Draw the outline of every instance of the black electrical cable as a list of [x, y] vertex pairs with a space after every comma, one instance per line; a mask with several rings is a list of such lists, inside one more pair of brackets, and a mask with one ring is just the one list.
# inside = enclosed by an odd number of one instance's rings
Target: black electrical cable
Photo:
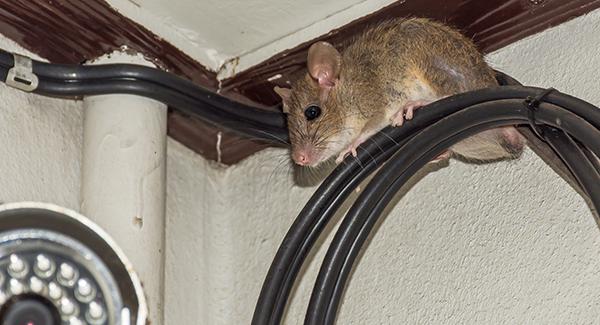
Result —
[[[522, 105], [522, 101], [529, 96], [534, 96], [544, 89], [516, 86], [503, 86], [456, 95], [431, 104], [429, 108], [420, 111], [413, 120], [402, 127], [385, 129], [359, 148], [359, 155], [357, 161], [347, 160], [335, 170], [322, 184], [305, 206], [286, 235], [272, 263], [262, 288], [255, 311], [252, 324], [279, 324], [293, 284], [304, 260], [324, 227], [350, 192], [375, 168], [371, 163], [375, 158], [379, 164], [392, 154], [385, 152], [393, 143], [389, 138], [399, 142], [425, 126], [430, 125], [440, 118], [461, 108], [484, 102], [506, 98], [513, 98], [518, 105]], [[567, 95], [556, 92], [545, 97], [546, 101], [572, 108], [576, 112], [587, 111], [599, 118], [600, 113], [594, 106]]]
[[[278, 144], [289, 144], [284, 114], [279, 112], [262, 109], [236, 102], [167, 72], [144, 66], [129, 64], [109, 64], [93, 66], [86, 66], [51, 64], [32, 60], [32, 72], [39, 78], [39, 87], [32, 92], [50, 96], [76, 96], [119, 93], [124, 94], [135, 94], [155, 99], [184, 111], [188, 114], [201, 119], [212, 124], [220, 125], [240, 134]], [[9, 69], [13, 67], [14, 61], [12, 54], [0, 50], [0, 79], [5, 80]], [[182, 107], [182, 101], [188, 103]]]
[[[490, 127], [528, 121], [528, 112], [520, 102], [502, 101], [498, 103], [478, 105], [466, 108], [441, 120], [418, 134], [404, 145], [381, 169], [361, 194], [344, 219], [335, 236], [323, 261], [308, 308], [305, 323], [307, 325], [333, 324], [343, 289], [355, 259], [378, 217], [402, 185], [419, 169], [439, 153], [460, 140]], [[562, 129], [592, 150], [596, 156], [600, 155], [600, 122], [594, 111], [584, 112], [582, 117], [575, 116], [571, 111], [549, 104], [541, 104], [536, 113], [536, 121]], [[572, 140], [565, 140], [566, 134], [561, 141], [569, 141], [553, 147], [558, 148], [573, 147], [566, 162], [589, 194], [596, 209], [600, 206], [600, 185], [597, 181], [598, 176], [592, 164], [587, 162], [587, 158]], [[571, 107], [574, 112], [576, 107]]]
[[[600, 161], [588, 148], [581, 146], [583, 145], [577, 144], [586, 156], [587, 158], [593, 166], [596, 171], [597, 171], [598, 175], [600, 175]], [[553, 140], [547, 140], [551, 142]]]
[[[44, 95], [61, 96], [78, 96], [112, 94], [130, 94], [142, 96], [171, 104], [184, 112], [199, 117], [208, 122], [218, 121], [219, 125], [251, 137], [270, 140], [271, 142], [283, 144], [287, 141], [285, 129], [277, 128], [270, 125], [264, 125], [254, 121], [245, 120], [237, 115], [203, 104], [190, 97], [146, 81], [107, 80], [103, 81], [91, 80], [86, 82], [83, 87], [78, 83], [63, 83], [46, 81], [40, 84], [35, 93]], [[197, 114], [199, 108], [203, 108], [201, 114]]]
[[[597, 163], [597, 158], [586, 148], [582, 148], [574, 141], [570, 135], [561, 130], [544, 126], [543, 131], [545, 139], [551, 144], [553, 148], [573, 173], [577, 179], [581, 187], [587, 192], [588, 196], [592, 198], [600, 192], [600, 175]], [[578, 173], [577, 171], [587, 170], [587, 173]]]
[[240, 103], [219, 95], [207, 89], [198, 86], [190, 81], [158, 69], [132, 64], [109, 64], [90, 66], [57, 65], [34, 61], [33, 72], [43, 80], [68, 83], [75, 83], [84, 89], [85, 84], [91, 81], [102, 83], [109, 80], [138, 81], [144, 81], [189, 96], [215, 108], [235, 115], [244, 120], [285, 128], [285, 121], [280, 113], [258, 108]]
[[12, 54], [6, 51], [2, 50], [0, 50], [0, 68], [6, 69], [7, 70], [13, 66], [14, 64], [14, 59]]

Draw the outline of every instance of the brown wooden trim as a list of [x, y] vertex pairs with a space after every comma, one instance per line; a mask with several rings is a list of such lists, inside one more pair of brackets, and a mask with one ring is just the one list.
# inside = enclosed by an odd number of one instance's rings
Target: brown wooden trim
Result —
[[55, 63], [64, 63], [77, 64], [90, 60], [119, 49], [124, 45], [135, 52], [143, 53], [147, 58], [159, 66], [181, 76], [185, 77], [207, 88], [217, 89], [216, 74], [209, 70], [177, 48], [140, 25], [119, 13], [102, 0], [30, 0], [24, 1], [0, 0], [0, 33], [16, 41], [25, 48]]
[[[207, 159], [221, 162], [226, 165], [234, 164], [242, 160], [252, 154], [268, 147], [272, 145], [250, 139], [239, 137], [226, 131], [219, 130], [193, 118], [175, 111], [168, 115], [168, 121], [169, 135], [184, 145]], [[221, 131], [220, 158], [216, 149], [218, 136]]]
[[[161, 67], [210, 89], [216, 89], [218, 84], [215, 74], [172, 45], [142, 26], [123, 16], [102, 0], [0, 0], [0, 33], [14, 40], [27, 49], [55, 63], [67, 63], [78, 64], [118, 49], [124, 44], [133, 51], [141, 53]], [[339, 45], [369, 24], [393, 17], [412, 15], [431, 17], [452, 24], [474, 39], [481, 49], [487, 52], [494, 50], [527, 36], [586, 13], [600, 7], [600, 0], [407, 0], [394, 3], [372, 14], [352, 22], [316, 39], [324, 39]], [[223, 82], [223, 94], [244, 102], [271, 106], [279, 100], [272, 90], [275, 84], [282, 85], [300, 73], [304, 67], [307, 47], [315, 40], [311, 40], [279, 54]], [[169, 135], [209, 159], [216, 159], [215, 140], [218, 129], [172, 110], [169, 116]], [[243, 139], [224, 131], [222, 142], [222, 162], [234, 163], [267, 146], [252, 140]], [[266, 80], [276, 74], [283, 74], [282, 78], [272, 83]]]

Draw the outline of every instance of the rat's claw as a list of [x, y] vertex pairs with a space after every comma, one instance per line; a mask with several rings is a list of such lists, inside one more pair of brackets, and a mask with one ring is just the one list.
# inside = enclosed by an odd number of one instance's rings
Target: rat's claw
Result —
[[411, 120], [414, 115], [414, 110], [418, 109], [430, 103], [429, 101], [417, 100], [419, 101], [410, 101], [408, 102], [392, 116], [391, 121], [391, 126], [402, 126], [405, 120]]
[[440, 154], [435, 158], [430, 161], [430, 163], [436, 163], [440, 162], [445, 161], [451, 158], [451, 151], [447, 150]]
[[414, 106], [409, 106], [405, 108], [405, 116], [406, 120], [411, 120], [413, 118], [413, 114]]
[[391, 125], [395, 127], [398, 126], [402, 126], [404, 121], [404, 112], [403, 110], [399, 110], [399, 111], [395, 113], [391, 119]]
[[338, 164], [342, 162], [349, 153], [350, 153], [354, 156], [356, 156], [356, 151], [354, 148], [350, 147], [349, 148], [341, 152], [337, 158], [336, 159], [336, 163]]
[[343, 161], [345, 157], [348, 152], [346, 151], [342, 152], [338, 155], [338, 156], [335, 161], [337, 163], [335, 164], [339, 164]]
[[362, 141], [357, 140], [351, 144], [346, 150], [342, 151], [336, 159], [335, 162], [338, 164], [342, 162], [348, 154], [350, 154], [354, 157], [357, 157], [357, 149], [358, 145], [363, 142]]

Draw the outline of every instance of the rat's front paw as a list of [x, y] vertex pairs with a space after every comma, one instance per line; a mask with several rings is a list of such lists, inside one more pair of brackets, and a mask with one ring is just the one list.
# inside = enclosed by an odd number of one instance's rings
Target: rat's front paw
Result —
[[402, 126], [405, 120], [411, 120], [414, 115], [414, 110], [418, 109], [430, 103], [429, 101], [418, 100], [420, 101], [410, 101], [408, 102], [392, 116], [391, 121], [391, 126]]
[[350, 147], [343, 151], [339, 154], [335, 161], [337, 164], [341, 163], [348, 154], [350, 154], [354, 157], [358, 156], [357, 155], [356, 146], [355, 148], [352, 144]]

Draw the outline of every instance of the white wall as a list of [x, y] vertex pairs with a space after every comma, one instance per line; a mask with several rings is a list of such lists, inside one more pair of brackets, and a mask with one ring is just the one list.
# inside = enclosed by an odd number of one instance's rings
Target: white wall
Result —
[[[521, 160], [478, 166], [453, 161], [448, 167], [425, 176], [402, 198], [381, 226], [353, 275], [338, 320], [338, 324], [447, 323], [470, 324], [495, 323], [597, 323], [600, 319], [600, 231], [581, 198], [528, 150]], [[167, 324], [249, 324], [260, 287], [275, 251], [287, 229], [314, 189], [297, 187], [293, 183], [284, 150], [266, 150], [229, 169], [211, 165], [172, 140], [169, 144], [166, 296]], [[600, 59], [597, 55], [600, 31], [600, 10], [517, 43], [490, 55], [492, 64], [527, 84], [554, 87], [600, 105], [600, 84], [597, 80]], [[303, 278], [288, 314], [286, 324], [301, 324], [321, 255], [317, 254]]]
[[[50, 202], [78, 210], [80, 202], [80, 175], [82, 132], [82, 111], [80, 102], [55, 99], [24, 93], [0, 83], [0, 202], [30, 200]], [[12, 51], [38, 58], [0, 35], [0, 48], [8, 51]]]

